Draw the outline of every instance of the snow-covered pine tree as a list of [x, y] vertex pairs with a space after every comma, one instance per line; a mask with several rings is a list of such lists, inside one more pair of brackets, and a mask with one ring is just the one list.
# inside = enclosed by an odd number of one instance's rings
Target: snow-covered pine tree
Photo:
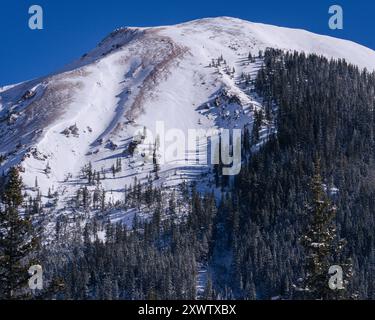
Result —
[[[325, 191], [320, 172], [320, 160], [317, 160], [314, 167], [314, 175], [312, 181], [312, 199], [307, 208], [308, 212], [308, 216], [310, 220], [305, 234], [299, 239], [305, 249], [306, 254], [305, 277], [302, 282], [302, 287], [298, 288], [304, 299], [323, 300], [342, 299], [348, 296], [345, 287], [348, 283], [348, 280], [351, 276], [351, 267], [349, 263], [339, 263], [340, 254], [345, 244], [345, 240], [339, 240], [336, 233], [336, 228], [334, 222], [337, 210], [336, 206], [332, 204]], [[330, 275], [329, 270], [332, 265], [339, 265], [348, 272], [343, 274], [344, 282], [344, 288], [334, 290], [330, 289], [329, 284]]]
[[32, 224], [29, 219], [23, 219], [19, 213], [19, 208], [22, 204], [23, 200], [22, 191], [22, 181], [16, 168], [11, 168], [9, 172], [2, 197], [2, 201], [0, 213], [0, 298], [5, 299], [16, 299], [25, 295], [25, 287], [29, 278], [28, 271], [31, 261], [30, 261], [32, 253], [36, 250], [39, 242], [34, 233]]
[[153, 171], [155, 174], [155, 179], [158, 180], [159, 178], [159, 173], [160, 167], [158, 161], [157, 154], [158, 144], [156, 141], [155, 144], [153, 154]]

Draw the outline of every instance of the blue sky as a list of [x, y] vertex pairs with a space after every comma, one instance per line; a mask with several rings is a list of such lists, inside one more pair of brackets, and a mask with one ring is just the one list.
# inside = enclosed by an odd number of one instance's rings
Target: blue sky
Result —
[[[90, 50], [105, 36], [114, 29], [121, 26], [144, 26], [167, 25], [205, 17], [224, 16], [231, 16], [256, 22], [260, 22], [289, 27], [306, 29], [315, 32], [352, 40], [375, 50], [375, 0], [339, 0], [335, 1], [317, 0], [306, 1], [286, 0], [232, 0], [228, 1], [216, 0], [188, 0], [182, 1], [150, 0], [90, 0], [0, 0], [0, 86], [30, 79], [53, 72]], [[328, 7], [334, 4], [340, 4], [344, 10], [344, 30], [331, 31], [328, 27]], [[28, 8], [34, 4], [42, 5], [44, 12], [44, 30], [29, 30], [28, 25]]]

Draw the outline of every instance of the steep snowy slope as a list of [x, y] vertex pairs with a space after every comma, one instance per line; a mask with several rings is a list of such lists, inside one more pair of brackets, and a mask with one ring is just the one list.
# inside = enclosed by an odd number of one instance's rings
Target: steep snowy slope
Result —
[[[330, 58], [343, 58], [362, 68], [375, 69], [375, 52], [352, 42], [322, 36], [303, 31], [258, 24], [231, 18], [223, 17], [193, 21], [174, 26], [150, 28], [125, 28], [114, 31], [93, 50], [58, 73], [39, 79], [0, 89], [0, 154], [4, 157], [0, 167], [5, 170], [14, 165], [20, 165], [23, 171], [23, 178], [30, 194], [38, 190], [45, 197], [49, 191], [59, 196], [57, 207], [62, 208], [87, 181], [82, 175], [82, 168], [89, 165], [99, 174], [100, 187], [110, 192], [110, 202], [122, 198], [124, 186], [132, 183], [134, 178], [143, 179], [154, 169], [152, 163], [146, 163], [130, 154], [129, 147], [135, 131], [147, 129], [155, 135], [148, 143], [152, 149], [155, 140], [157, 121], [162, 121], [166, 131], [175, 128], [187, 133], [189, 129], [226, 128], [241, 128], [252, 125], [253, 110], [261, 107], [255, 96], [241, 87], [240, 76], [244, 73], [254, 76], [261, 63], [260, 59], [249, 62], [247, 58], [250, 51], [256, 57], [259, 51], [269, 47], [320, 54]], [[159, 183], [172, 185], [186, 179], [195, 179], [208, 170], [207, 166], [195, 163], [196, 156], [186, 143], [184, 159], [161, 165]], [[207, 143], [202, 139], [199, 157], [206, 157]], [[120, 161], [122, 166], [113, 174], [113, 168]]]

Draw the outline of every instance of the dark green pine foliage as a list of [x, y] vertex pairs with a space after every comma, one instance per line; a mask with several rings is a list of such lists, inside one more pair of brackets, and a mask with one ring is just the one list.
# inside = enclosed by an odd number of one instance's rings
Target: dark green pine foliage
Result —
[[[231, 202], [219, 207], [217, 216], [221, 218], [215, 226], [212, 264], [215, 268], [214, 286], [217, 291], [230, 290], [236, 298], [267, 299], [278, 297], [285, 299], [296, 298], [293, 287], [305, 272], [306, 253], [299, 240], [306, 230], [306, 205], [311, 199], [309, 184], [314, 174], [313, 164], [317, 157], [321, 159], [321, 170], [327, 190], [327, 195], [337, 206], [335, 221], [337, 237], [347, 239], [347, 245], [343, 248], [342, 257], [352, 257], [353, 275], [346, 287], [345, 296], [350, 297], [356, 292], [361, 299], [375, 299], [375, 238], [374, 234], [375, 164], [375, 73], [366, 72], [342, 60], [331, 60], [315, 55], [269, 49], [264, 54], [264, 65], [259, 72], [255, 83], [256, 91], [263, 101], [277, 106], [277, 133], [244, 163], [231, 192]], [[225, 219], [235, 204], [239, 202], [239, 222], [233, 241], [228, 241], [228, 224]], [[334, 256], [331, 263], [341, 265], [345, 272], [352, 273], [340, 261], [339, 257]]]
[[305, 276], [303, 287], [301, 288], [304, 298], [320, 300], [336, 299], [343, 298], [344, 289], [338, 289], [334, 290], [330, 289], [328, 283], [330, 275], [329, 268], [335, 264], [350, 270], [345, 275], [346, 279], [344, 279], [346, 283], [349, 281], [348, 276], [351, 268], [348, 264], [342, 265], [337, 260], [345, 244], [345, 240], [338, 240], [336, 232], [335, 219], [337, 210], [336, 206], [331, 203], [326, 193], [320, 173], [320, 161], [318, 160], [315, 166], [315, 173], [312, 182], [312, 199], [307, 209], [307, 216], [308, 226], [306, 231], [300, 240], [305, 249], [306, 259]]
[[34, 235], [33, 227], [30, 220], [22, 218], [19, 213], [19, 209], [23, 201], [23, 198], [21, 190], [22, 186], [22, 181], [16, 168], [10, 168], [2, 197], [2, 201], [0, 215], [0, 297], [4, 299], [15, 299], [27, 296], [27, 282], [29, 277], [28, 272], [34, 252], [38, 244], [38, 240]]
[[153, 152], [153, 171], [155, 174], [155, 178], [156, 180], [159, 179], [159, 175], [160, 167], [158, 162], [157, 155], [156, 146]]
[[[103, 224], [95, 219], [87, 223], [83, 230], [79, 224], [67, 234], [62, 231], [66, 228], [66, 221], [61, 221], [57, 230], [56, 240], [45, 249], [41, 255], [45, 269], [46, 282], [50, 283], [54, 279], [60, 279], [64, 286], [62, 290], [51, 297], [58, 299], [152, 299], [195, 299], [197, 294], [196, 289], [199, 263], [205, 263], [209, 260], [214, 219], [216, 212], [215, 201], [213, 195], [201, 196], [194, 188], [183, 191], [184, 199], [174, 200], [157, 188], [149, 184], [142, 185], [135, 180], [135, 187], [130, 186], [126, 194], [126, 206], [133, 207], [141, 204], [146, 205], [151, 209], [152, 219], [144, 220], [135, 216], [132, 228], [119, 224]], [[180, 200], [183, 204], [183, 208], [189, 211], [187, 217], [175, 219], [181, 208]], [[106, 233], [106, 242], [101, 241], [96, 234], [102, 227]], [[214, 298], [213, 288], [208, 296]], [[70, 238], [78, 234], [73, 242]]]

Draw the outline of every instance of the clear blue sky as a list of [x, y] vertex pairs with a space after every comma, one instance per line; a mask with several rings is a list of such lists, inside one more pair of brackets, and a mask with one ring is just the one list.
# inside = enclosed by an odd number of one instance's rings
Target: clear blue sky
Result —
[[[309, 1], [301, 0], [231, 0], [227, 1], [217, 0], [152, 0], [90, 0], [0, 0], [0, 86], [30, 79], [53, 72], [80, 56], [92, 48], [105, 36], [114, 29], [121, 26], [149, 26], [173, 24], [199, 18], [219, 16], [231, 16], [256, 22], [260, 22], [289, 27], [306, 29], [315, 32], [352, 40], [375, 49], [375, 0], [313, 0]], [[344, 10], [344, 31], [333, 31], [328, 28], [328, 7], [334, 4], [340, 4]], [[44, 30], [29, 30], [28, 25], [28, 8], [34, 4], [42, 5], [44, 12]]]

